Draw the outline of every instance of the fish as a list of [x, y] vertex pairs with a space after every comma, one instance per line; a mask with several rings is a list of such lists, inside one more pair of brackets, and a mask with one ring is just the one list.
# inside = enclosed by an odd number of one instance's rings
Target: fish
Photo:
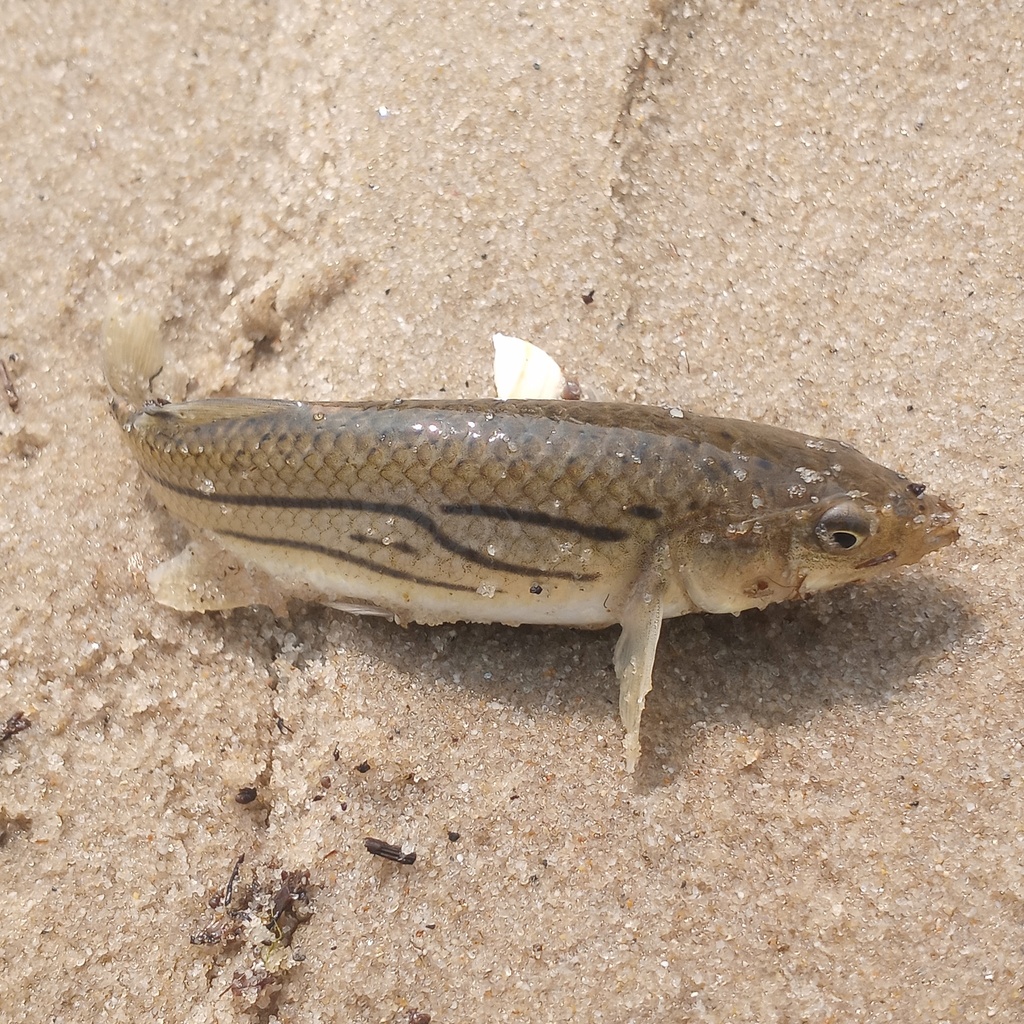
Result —
[[[633, 772], [640, 758], [640, 727], [663, 619], [693, 613], [735, 614], [873, 578], [918, 561], [958, 539], [956, 509], [906, 476], [875, 463], [843, 441], [813, 437], [781, 427], [631, 403], [537, 399], [406, 399], [330, 402], [234, 397], [164, 403], [146, 396], [158, 362], [150, 327], [133, 322], [108, 330], [108, 369], [113, 413], [154, 497], [167, 511], [280, 592], [353, 612], [430, 625], [460, 621], [622, 629], [614, 651], [626, 771]], [[164, 586], [157, 571], [157, 598], [187, 611], [255, 602], [221, 593], [206, 604], [193, 587]]]

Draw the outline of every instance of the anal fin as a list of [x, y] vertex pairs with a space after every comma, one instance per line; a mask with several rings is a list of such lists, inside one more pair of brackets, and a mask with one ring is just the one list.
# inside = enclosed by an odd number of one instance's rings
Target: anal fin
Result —
[[201, 536], [194, 539], [178, 554], [149, 572], [148, 579], [154, 596], [159, 603], [184, 612], [208, 612], [257, 605], [267, 605], [280, 615], [286, 614], [288, 596], [271, 577], [257, 568], [246, 565], [243, 560], [210, 537]]

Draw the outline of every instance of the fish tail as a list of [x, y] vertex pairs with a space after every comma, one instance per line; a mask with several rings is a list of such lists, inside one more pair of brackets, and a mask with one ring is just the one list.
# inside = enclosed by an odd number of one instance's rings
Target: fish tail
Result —
[[113, 302], [105, 322], [103, 361], [105, 378], [112, 393], [111, 408], [115, 417], [123, 427], [128, 423], [145, 401], [151, 397], [151, 383], [163, 367], [163, 350], [159, 335], [159, 324], [155, 315], [149, 310], [124, 316]]

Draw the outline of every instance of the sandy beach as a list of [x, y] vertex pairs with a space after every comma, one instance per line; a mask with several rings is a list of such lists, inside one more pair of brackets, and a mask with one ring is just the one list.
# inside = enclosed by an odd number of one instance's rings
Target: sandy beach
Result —
[[[445, 1022], [899, 1022], [1024, 1020], [1024, 568], [1022, 554], [1024, 10], [1020, 4], [609, 3], [568, 0], [529, 4], [245, 2], [167, 4], [7, 0], [0, 12], [0, 361], [0, 1022], [438, 1023]], [[154, 602], [146, 575], [185, 546], [189, 534], [153, 501], [109, 411], [100, 353], [111, 307], [157, 315], [168, 354], [160, 386], [175, 399], [227, 394], [323, 399], [493, 395], [491, 335], [500, 331], [542, 344], [569, 372], [614, 398], [761, 421], [846, 441], [960, 508], [960, 543], [888, 579], [738, 616], [693, 615], [666, 622], [643, 727], [644, 755], [635, 776], [624, 773], [612, 652], [617, 632], [463, 625], [406, 628], [313, 605], [186, 615]], [[417, 854], [413, 864], [370, 855], [368, 835]]]

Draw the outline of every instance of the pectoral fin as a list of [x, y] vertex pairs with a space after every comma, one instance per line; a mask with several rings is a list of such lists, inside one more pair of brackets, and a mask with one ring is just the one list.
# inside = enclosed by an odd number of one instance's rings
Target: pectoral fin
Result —
[[664, 581], [660, 558], [656, 558], [638, 580], [623, 610], [621, 618], [622, 632], [615, 649], [614, 662], [616, 673], [620, 683], [620, 715], [625, 731], [624, 746], [627, 772], [633, 773], [640, 755], [639, 729], [646, 696], [652, 688], [652, 672], [662, 624]]

